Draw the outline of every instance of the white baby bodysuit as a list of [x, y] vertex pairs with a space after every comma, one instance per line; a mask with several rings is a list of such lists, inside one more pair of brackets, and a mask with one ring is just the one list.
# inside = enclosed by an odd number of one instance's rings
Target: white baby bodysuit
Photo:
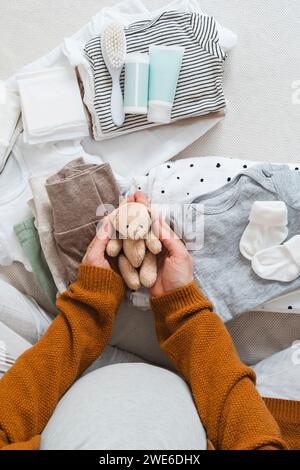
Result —
[[214, 190], [222, 186], [228, 182], [243, 169], [256, 165], [258, 162], [225, 158], [216, 156], [211, 156], [207, 157], [199, 157], [182, 159], [175, 161], [169, 161], [150, 170], [146, 176], [138, 176], [133, 179], [131, 190], [141, 190], [147, 194], [151, 200], [152, 204], [189, 204], [198, 196]]

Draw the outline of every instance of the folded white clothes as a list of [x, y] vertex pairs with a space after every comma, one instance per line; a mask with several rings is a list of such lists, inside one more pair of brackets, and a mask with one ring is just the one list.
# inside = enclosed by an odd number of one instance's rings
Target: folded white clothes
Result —
[[98, 142], [91, 138], [85, 138], [82, 143], [85, 150], [89, 153], [100, 155], [105, 162], [109, 163], [114, 171], [126, 178], [130, 178], [139, 175], [143, 175], [156, 166], [159, 165], [173, 157], [183, 150], [190, 144], [202, 136], [222, 120], [225, 116], [224, 111], [194, 118], [192, 118], [172, 123], [166, 126], [159, 126], [139, 131], [132, 134], [127, 134]]
[[251, 260], [255, 254], [262, 250], [281, 244], [287, 237], [288, 233], [287, 222], [287, 207], [283, 201], [255, 201], [251, 209], [249, 217], [249, 223], [242, 236], [240, 242], [240, 250], [245, 258]]
[[31, 144], [36, 144], [53, 141], [58, 141], [85, 137], [89, 135], [89, 127], [82, 100], [75, 70], [69, 66], [63, 67], [54, 67], [38, 71], [26, 72], [18, 74], [17, 78], [20, 95], [24, 130], [24, 142]]
[[77, 141], [73, 142], [64, 142], [43, 144], [34, 146], [24, 143], [23, 133], [21, 134], [3, 171], [0, 176], [0, 265], [9, 265], [16, 261], [22, 262], [28, 271], [32, 270], [30, 265], [14, 232], [13, 227], [21, 221], [33, 216], [26, 202], [33, 197], [28, 181], [29, 177], [48, 175], [53, 173], [69, 162], [78, 157], [84, 157], [88, 163], [101, 163], [101, 159], [98, 156], [88, 155]]
[[[185, 121], [177, 122], [167, 126], [161, 126], [99, 142], [96, 142], [90, 138], [84, 139], [84, 147], [87, 152], [101, 156], [103, 160], [111, 164], [114, 171], [124, 176], [142, 175], [152, 167], [160, 164], [173, 157], [204, 134], [223, 119], [224, 113], [222, 112]], [[65, 39], [64, 43], [41, 58], [23, 68], [20, 72], [30, 72], [60, 66], [72, 65], [83, 69], [85, 78], [84, 83], [85, 94], [84, 100], [92, 116], [97, 116], [91, 106], [94, 96], [94, 87], [91, 67], [86, 58], [83, 49], [87, 41], [100, 33], [104, 25], [108, 22], [115, 21], [128, 25], [135, 21], [154, 18], [164, 11], [176, 10], [203, 13], [199, 7], [197, 0], [175, 0], [158, 10], [149, 11], [140, 0], [126, 0], [111, 7], [101, 9], [89, 22], [70, 38]], [[236, 44], [236, 35], [229, 30], [217, 23], [220, 44], [226, 52]], [[13, 90], [18, 90], [16, 76], [12, 76], [6, 83]], [[95, 123], [93, 122], [95, 136]], [[92, 95], [88, 96], [89, 90]]]
[[52, 142], [44, 144], [38, 144], [33, 146], [25, 142], [24, 137], [25, 137], [23, 132], [17, 140], [17, 141], [13, 150], [13, 154], [21, 165], [25, 170], [27, 177], [48, 175], [55, 172], [74, 159], [81, 157], [85, 157], [88, 159], [87, 163], [101, 163], [102, 161], [100, 157], [88, 154], [84, 150], [79, 139], [72, 141], [66, 141]]
[[17, 125], [21, 111], [20, 106], [20, 101], [19, 96], [17, 92], [8, 88], [4, 82], [0, 81], [0, 172], [2, 171], [5, 164], [13, 143], [13, 138]]
[[[85, 151], [79, 139], [72, 141], [66, 141], [50, 142], [46, 144], [38, 144], [34, 145], [28, 144], [24, 141], [24, 131], [18, 138], [14, 147], [13, 153], [24, 169], [28, 178], [39, 176], [48, 176], [52, 173], [54, 173], [71, 161], [77, 158], [83, 157], [86, 163], [95, 164], [104, 163], [100, 156]], [[114, 173], [114, 175], [120, 188], [121, 193], [127, 193], [129, 186], [129, 179]]]

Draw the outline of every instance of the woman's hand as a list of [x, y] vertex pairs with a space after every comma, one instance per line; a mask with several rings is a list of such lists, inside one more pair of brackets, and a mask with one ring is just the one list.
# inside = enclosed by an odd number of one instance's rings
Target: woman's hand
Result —
[[[83, 264], [91, 265], [101, 267], [108, 269], [112, 269], [108, 261], [105, 256], [106, 247], [111, 237], [112, 233], [112, 227], [109, 218], [109, 216], [105, 216], [101, 223], [100, 229], [98, 230], [96, 235], [89, 245], [86, 253], [82, 261]], [[126, 199], [128, 203], [129, 202], [134, 202], [135, 199], [133, 195], [129, 195]]]
[[101, 267], [108, 269], [112, 269], [108, 261], [105, 256], [106, 247], [110, 239], [111, 234], [112, 230], [108, 215], [103, 218], [101, 226], [96, 235], [88, 247], [85, 255], [82, 261], [83, 265], [84, 264]]
[[163, 245], [163, 252], [159, 255], [158, 262], [158, 272], [157, 279], [153, 287], [151, 288], [150, 293], [153, 296], [159, 296], [178, 288], [183, 287], [193, 281], [193, 260], [191, 256], [188, 252], [184, 244], [175, 233], [167, 224], [164, 220], [160, 219], [154, 222], [154, 230]]
[[[158, 219], [153, 222], [153, 229], [156, 235], [161, 241], [163, 245], [163, 251], [158, 257], [158, 273], [156, 282], [149, 292], [153, 296], [159, 296], [178, 288], [183, 287], [193, 281], [193, 260], [191, 256], [188, 252], [184, 244], [164, 220]], [[150, 205], [143, 193], [138, 192], [134, 195], [136, 201], [147, 205]]]

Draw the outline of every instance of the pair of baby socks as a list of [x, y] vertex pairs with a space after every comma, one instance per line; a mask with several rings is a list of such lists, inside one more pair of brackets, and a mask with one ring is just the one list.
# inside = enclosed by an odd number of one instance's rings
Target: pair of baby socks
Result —
[[240, 250], [244, 257], [251, 261], [253, 271], [259, 276], [264, 279], [285, 282], [290, 282], [297, 278], [300, 274], [300, 235], [296, 235], [283, 244], [288, 234], [287, 222], [288, 224], [287, 207], [283, 201], [257, 201], [253, 203], [250, 213], [249, 222], [240, 240]]

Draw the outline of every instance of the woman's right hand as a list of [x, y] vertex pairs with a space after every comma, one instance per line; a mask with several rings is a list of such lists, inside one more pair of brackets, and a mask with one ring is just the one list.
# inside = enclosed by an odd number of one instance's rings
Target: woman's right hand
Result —
[[154, 230], [163, 245], [163, 251], [158, 259], [158, 270], [157, 279], [153, 287], [151, 288], [150, 293], [153, 296], [159, 296], [167, 293], [171, 291], [185, 286], [194, 280], [193, 271], [193, 260], [191, 256], [188, 252], [184, 244], [164, 220], [160, 219], [154, 222]]
[[[167, 293], [175, 289], [183, 287], [194, 280], [193, 271], [193, 260], [191, 256], [188, 252], [184, 244], [176, 234], [164, 220], [160, 218], [153, 221], [153, 231], [163, 244], [163, 251], [158, 257], [158, 272], [157, 279], [154, 285], [150, 290], [150, 294], [153, 296], [159, 296]], [[139, 202], [149, 206], [149, 202], [142, 192], [136, 192], [134, 196], [136, 202]]]

